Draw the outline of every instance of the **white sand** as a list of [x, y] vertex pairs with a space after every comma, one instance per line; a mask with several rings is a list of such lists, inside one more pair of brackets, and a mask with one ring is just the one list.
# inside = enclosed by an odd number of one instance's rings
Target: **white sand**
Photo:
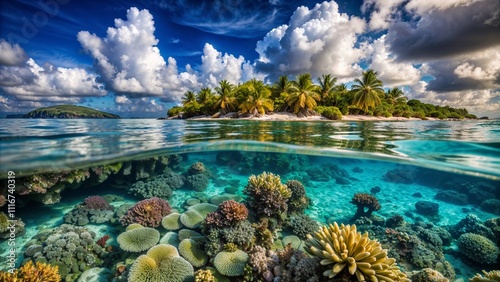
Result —
[[[253, 117], [235, 118], [241, 120], [250, 120], [273, 121], [333, 121], [325, 117], [319, 115], [304, 117], [298, 117], [295, 114], [287, 112], [278, 112], [264, 115], [259, 117]], [[342, 117], [342, 121], [417, 121], [422, 119], [416, 118], [394, 117], [382, 117], [359, 115], [347, 115]], [[213, 118], [208, 116], [201, 116], [190, 118], [190, 120], [221, 120], [236, 119], [232, 117], [236, 114], [234, 113], [230, 113], [217, 118]], [[437, 120], [439, 119], [433, 118], [429, 118], [429, 120]]]

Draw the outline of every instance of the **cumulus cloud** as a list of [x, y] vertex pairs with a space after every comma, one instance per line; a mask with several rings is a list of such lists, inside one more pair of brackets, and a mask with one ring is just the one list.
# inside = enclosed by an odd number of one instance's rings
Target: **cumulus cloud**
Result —
[[490, 48], [480, 52], [470, 53], [466, 55], [449, 60], [441, 60], [428, 63], [428, 74], [436, 79], [429, 81], [428, 90], [441, 92], [450, 91], [473, 90], [483, 90], [500, 88], [500, 51], [496, 48]]
[[257, 44], [256, 50], [259, 54], [257, 65], [258, 70], [270, 73], [272, 78], [285, 74], [298, 74], [304, 72], [310, 72], [314, 77], [329, 73], [339, 78], [341, 81], [359, 75], [361, 69], [357, 62], [363, 57], [363, 50], [356, 46], [357, 36], [365, 30], [365, 23], [362, 19], [339, 13], [338, 4], [332, 1], [318, 4], [311, 10], [304, 6], [297, 8], [287, 25], [283, 25], [272, 30], [261, 40]]
[[237, 57], [229, 54], [223, 54], [207, 43], [204, 48], [199, 71], [194, 70], [190, 65], [186, 65], [186, 72], [179, 73], [176, 60], [170, 56], [166, 61], [161, 55], [157, 46], [158, 40], [154, 34], [155, 29], [153, 17], [148, 10], [142, 10], [132, 7], [127, 12], [127, 20], [115, 19], [115, 27], [109, 27], [105, 39], [85, 31], [78, 32], [78, 39], [85, 51], [94, 58], [99, 73], [103, 78], [108, 88], [120, 95], [126, 95], [130, 98], [137, 98], [153, 96], [157, 97], [164, 101], [178, 101], [187, 90], [197, 90], [204, 86], [215, 86], [219, 80], [224, 79], [237, 83], [253, 74], [253, 66], [241, 56]]
[[410, 63], [404, 62], [398, 62], [394, 56], [390, 53], [386, 44], [386, 36], [383, 35], [366, 48], [371, 61], [370, 67], [378, 72], [378, 77], [383, 81], [385, 86], [395, 87], [398, 86], [411, 85], [417, 83], [421, 76], [420, 71]]
[[369, 28], [373, 30], [387, 29], [395, 16], [397, 15], [397, 9], [399, 5], [407, 0], [364, 0], [363, 4], [361, 9], [363, 13], [367, 13], [371, 11], [370, 15]]
[[416, 25], [409, 22], [398, 22], [391, 25], [388, 32], [387, 39], [391, 46], [390, 50], [396, 54], [399, 59], [424, 61], [456, 56], [473, 52], [496, 46], [497, 49], [500, 45], [500, 1], [452, 1], [412, 1], [405, 7], [410, 11], [414, 11], [418, 14], [422, 13]]
[[102, 84], [97, 82], [97, 76], [79, 68], [64, 68], [46, 64], [43, 67], [38, 65], [31, 57], [24, 66], [8, 67], [4, 66], [0, 67], [0, 86], [5, 94], [15, 97], [16, 100], [33, 101], [62, 102], [78, 102], [81, 98], [91, 96], [103, 96], [107, 93], [103, 88]]
[[2, 39], [0, 39], [0, 65], [9, 66], [16, 66], [24, 64], [28, 58], [24, 50], [17, 44], [11, 44], [8, 42]]

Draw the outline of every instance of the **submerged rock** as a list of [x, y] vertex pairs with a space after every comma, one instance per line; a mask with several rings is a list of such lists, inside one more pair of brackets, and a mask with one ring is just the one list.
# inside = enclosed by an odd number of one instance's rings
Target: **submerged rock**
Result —
[[439, 209], [439, 204], [427, 201], [418, 201], [415, 205], [415, 206], [417, 213], [428, 216], [433, 216], [438, 215]]

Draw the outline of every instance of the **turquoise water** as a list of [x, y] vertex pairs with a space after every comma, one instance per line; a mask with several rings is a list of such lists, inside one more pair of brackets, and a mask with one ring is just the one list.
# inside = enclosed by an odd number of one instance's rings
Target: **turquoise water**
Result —
[[[439, 270], [452, 280], [470, 278], [477, 272], [499, 268], [498, 262], [482, 264], [466, 256], [457, 244], [459, 235], [466, 232], [483, 235], [495, 244], [500, 242], [499, 228], [490, 226], [500, 213], [500, 121], [318, 122], [268, 122], [233, 120], [215, 121], [153, 120], [148, 119], [114, 120], [52, 120], [0, 119], [0, 168], [2, 178], [6, 179], [9, 171], [15, 172], [16, 192], [15, 216], [23, 220], [25, 232], [15, 235], [17, 266], [36, 255], [26, 252], [29, 246], [40, 244], [44, 235], [54, 231], [65, 221], [76, 224], [69, 216], [85, 198], [95, 195], [105, 196], [114, 209], [105, 222], [80, 222], [81, 226], [95, 232], [95, 241], [104, 235], [110, 236], [106, 246], [114, 246], [112, 252], [104, 254], [102, 259], [88, 265], [107, 268], [110, 272], [105, 281], [127, 281], [127, 272], [137, 255], [121, 250], [116, 239], [124, 230], [118, 221], [126, 208], [145, 198], [160, 195], [182, 214], [195, 202], [220, 202], [213, 196], [222, 195], [247, 203], [248, 197], [243, 193], [251, 175], [258, 175], [265, 171], [279, 175], [283, 184], [289, 180], [300, 180], [311, 203], [303, 213], [320, 224], [337, 223], [354, 224], [379, 240], [406, 273], [428, 267]], [[169, 192], [154, 190], [167, 174], [189, 177], [191, 165], [201, 161], [208, 172], [208, 183], [198, 191], [186, 183]], [[381, 208], [368, 217], [354, 219], [357, 205], [351, 203], [355, 193], [370, 194], [378, 199]], [[426, 215], [415, 209], [419, 200], [439, 204], [438, 215]], [[275, 243], [298, 232], [284, 222], [275, 232]], [[67, 260], [63, 281], [75, 281], [86, 268], [72, 269]], [[388, 229], [410, 238], [411, 247], [398, 244]], [[0, 241], [1, 257], [9, 256], [8, 240]], [[404, 224], [396, 227], [389, 224], [395, 215], [403, 216]], [[128, 269], [119, 276], [115, 270], [122, 264]], [[156, 228], [163, 237], [168, 231], [161, 226]], [[465, 217], [473, 227], [463, 227]], [[6, 183], [0, 192], [7, 195]], [[136, 188], [149, 183], [151, 188]], [[440, 236], [447, 231], [450, 237]], [[2, 211], [10, 211], [5, 204]], [[422, 229], [433, 230], [427, 234]], [[7, 269], [2, 262], [0, 269]]]

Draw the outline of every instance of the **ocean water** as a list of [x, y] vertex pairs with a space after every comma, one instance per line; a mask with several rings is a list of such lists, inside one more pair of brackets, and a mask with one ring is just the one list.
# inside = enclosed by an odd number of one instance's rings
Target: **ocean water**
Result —
[[[22, 221], [24, 231], [13, 235], [7, 230], [0, 234], [6, 239], [0, 239], [0, 269], [8, 270], [13, 256], [17, 268], [31, 258], [56, 264], [63, 270], [63, 281], [127, 281], [127, 273], [137, 256], [146, 252], [132, 253], [120, 249], [117, 237], [125, 230], [119, 219], [130, 206], [146, 198], [158, 195], [168, 201], [171, 207], [182, 213], [195, 203], [205, 202], [219, 204], [224, 198], [248, 203], [244, 192], [251, 176], [268, 172], [279, 176], [283, 184], [290, 180], [298, 180], [303, 184], [310, 203], [303, 213], [321, 225], [333, 223], [356, 224], [359, 230], [368, 231], [371, 238], [378, 239], [408, 275], [427, 267], [439, 270], [452, 280], [465, 281], [481, 270], [500, 269], [498, 260], [485, 263], [466, 255], [457, 242], [462, 233], [475, 233], [487, 238], [496, 246], [500, 241], [500, 120], [464, 121], [344, 122], [271, 122], [240, 120], [200, 121], [136, 119], [107, 120], [0, 119], [0, 168], [2, 181], [1, 194], [15, 200], [14, 204], [5, 203], [1, 208], [4, 213]], [[104, 246], [110, 249], [94, 255], [100, 259], [68, 258], [49, 255], [47, 236], [58, 230], [72, 230], [77, 227], [60, 227], [65, 223], [81, 226], [92, 232], [94, 241], [105, 235], [110, 236]], [[112, 205], [112, 212], [91, 218], [91, 213], [79, 222], [77, 210], [87, 197], [101, 195]], [[357, 217], [353, 198], [359, 192], [376, 198], [382, 207], [366, 217]], [[78, 280], [81, 273], [91, 267], [102, 267], [110, 270], [102, 280]], [[276, 246], [288, 235], [299, 235], [285, 219], [283, 224], [274, 231]], [[428, 214], [416, 208], [417, 202], [438, 204], [438, 214]], [[203, 163], [205, 179], [187, 182], [198, 162]], [[164, 187], [165, 177], [184, 177], [183, 185]], [[157, 229], [162, 237], [168, 231], [160, 225]]]

